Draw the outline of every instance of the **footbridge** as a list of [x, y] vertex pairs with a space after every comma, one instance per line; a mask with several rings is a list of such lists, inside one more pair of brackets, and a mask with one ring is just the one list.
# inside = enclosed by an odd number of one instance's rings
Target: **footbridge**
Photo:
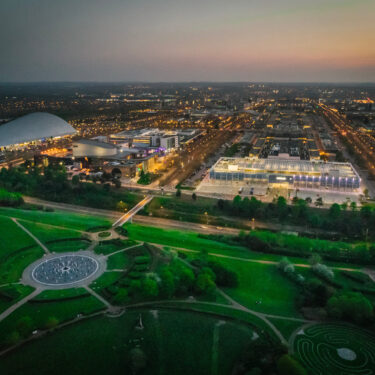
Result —
[[150, 203], [154, 196], [150, 195], [148, 195], [135, 206], [118, 219], [112, 226], [113, 227], [117, 227], [121, 226], [132, 219], [132, 217], [136, 214], [142, 209], [149, 203]]

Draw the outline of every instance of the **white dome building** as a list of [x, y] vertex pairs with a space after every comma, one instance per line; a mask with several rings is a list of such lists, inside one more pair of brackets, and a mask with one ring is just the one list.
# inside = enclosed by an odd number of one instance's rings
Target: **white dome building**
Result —
[[61, 137], [73, 135], [77, 132], [73, 127], [64, 120], [54, 115], [43, 112], [38, 112], [26, 115], [11, 121], [0, 126], [0, 148], [9, 147], [37, 141], [42, 141], [49, 138]]

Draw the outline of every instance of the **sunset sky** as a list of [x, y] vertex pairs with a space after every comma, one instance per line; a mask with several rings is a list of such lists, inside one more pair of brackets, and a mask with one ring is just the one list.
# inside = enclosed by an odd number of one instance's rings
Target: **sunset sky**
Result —
[[328, 81], [332, 82], [347, 81], [375, 82], [375, 0], [367, 0], [178, 0], [0, 0], [0, 81]]

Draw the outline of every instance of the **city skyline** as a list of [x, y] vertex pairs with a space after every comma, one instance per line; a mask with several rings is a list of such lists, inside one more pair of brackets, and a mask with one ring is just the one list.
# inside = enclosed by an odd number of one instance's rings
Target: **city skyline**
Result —
[[143, 82], [178, 81], [247, 81], [288, 82], [375, 82], [375, 52], [373, 48], [375, 31], [372, 18], [375, 8], [375, 3], [367, 0], [353, 1], [331, 0], [314, 2], [290, 0], [281, 3], [274, 0], [260, 1], [236, 1], [230, 4], [220, 0], [182, 2], [165, 0], [128, 2], [116, 0], [104, 1], [99, 0], [74, 2], [70, 0], [61, 3], [38, 0], [32, 2], [4, 0], [0, 6], [0, 39], [4, 52], [0, 61], [0, 82], [64, 81], [139, 81]]

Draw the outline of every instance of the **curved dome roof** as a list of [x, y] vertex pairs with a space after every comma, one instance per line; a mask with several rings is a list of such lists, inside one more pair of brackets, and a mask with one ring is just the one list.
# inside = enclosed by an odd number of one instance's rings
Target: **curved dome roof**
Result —
[[43, 112], [36, 112], [21, 117], [0, 126], [0, 147], [24, 143], [46, 138], [70, 135], [75, 134], [76, 130], [64, 120], [54, 115]]

